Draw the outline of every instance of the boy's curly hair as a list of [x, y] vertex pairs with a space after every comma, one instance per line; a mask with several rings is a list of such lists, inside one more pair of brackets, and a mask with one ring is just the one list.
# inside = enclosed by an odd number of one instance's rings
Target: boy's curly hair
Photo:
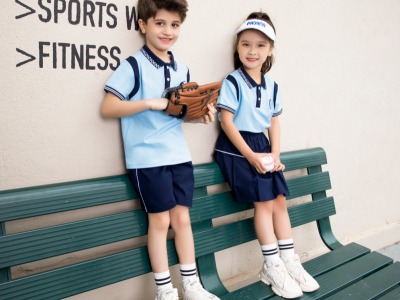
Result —
[[143, 20], [147, 24], [148, 19], [152, 17], [154, 18], [159, 10], [164, 9], [171, 12], [175, 12], [179, 14], [182, 23], [186, 18], [186, 14], [188, 10], [188, 2], [185, 0], [139, 0], [137, 5], [138, 11], [138, 18]]
[[[255, 19], [264, 21], [271, 25], [275, 33], [276, 33], [275, 27], [274, 26], [270, 18], [267, 13], [261, 12], [253, 12], [248, 16], [246, 20]], [[263, 73], [264, 74], [265, 74], [271, 69], [274, 62], [274, 57], [272, 53], [270, 57], [269, 55], [266, 60], [263, 64], [261, 69]], [[240, 60], [238, 51], [236, 50], [234, 54], [234, 65], [235, 69], [236, 69], [240, 68], [243, 64]], [[275, 42], [267, 37], [269, 41], [271, 47], [273, 47]], [[241, 33], [239, 33], [237, 37], [237, 43], [239, 42]]]

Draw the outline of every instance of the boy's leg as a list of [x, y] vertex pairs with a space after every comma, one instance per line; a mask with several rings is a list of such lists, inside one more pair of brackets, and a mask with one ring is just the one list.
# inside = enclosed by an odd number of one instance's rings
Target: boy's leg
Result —
[[195, 256], [194, 243], [189, 212], [189, 207], [178, 205], [169, 211], [171, 222], [171, 226], [173, 229], [175, 234], [175, 238], [174, 238], [176, 250], [178, 255], [180, 264], [190, 264], [195, 263]]
[[148, 243], [147, 247], [153, 272], [156, 273], [161, 273], [167, 271], [169, 267], [168, 264], [168, 258], [167, 253], [166, 240], [170, 222], [170, 217], [168, 211], [164, 212], [158, 213], [148, 213]]

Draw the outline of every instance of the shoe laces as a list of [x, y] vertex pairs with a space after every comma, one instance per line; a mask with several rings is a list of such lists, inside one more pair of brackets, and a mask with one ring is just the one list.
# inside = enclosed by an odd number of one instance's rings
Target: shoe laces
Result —
[[176, 300], [178, 297], [177, 289], [172, 289], [167, 291], [166, 291], [162, 293], [160, 300]]

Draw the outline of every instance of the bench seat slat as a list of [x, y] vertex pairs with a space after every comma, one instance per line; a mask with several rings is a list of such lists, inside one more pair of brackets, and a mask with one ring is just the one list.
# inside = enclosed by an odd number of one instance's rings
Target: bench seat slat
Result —
[[[317, 276], [332, 270], [371, 252], [370, 250], [360, 245], [352, 243], [336, 250], [322, 255], [304, 263], [303, 266], [312, 276]], [[221, 300], [232, 300], [239, 299], [248, 300], [267, 299], [272, 297], [275, 295], [270, 288], [260, 281], [257, 282], [235, 291], [221, 297]]]
[[[335, 269], [316, 278], [320, 286], [320, 289], [312, 293], [304, 293], [302, 299], [307, 300], [311, 299], [315, 300], [324, 299], [329, 296], [336, 293], [369, 275], [374, 273], [392, 264], [393, 260], [390, 258], [376, 252], [372, 252], [355, 260]], [[276, 296], [271, 299], [278, 300], [282, 298]]]
[[400, 284], [400, 262], [397, 262], [379, 271], [335, 294], [326, 299], [333, 300], [341, 300], [354, 299], [371, 300], [376, 298]]
[[379, 298], [379, 300], [396, 300], [400, 299], [400, 286], [394, 289], [394, 290]]
[[[71, 223], [25, 232], [0, 237], [0, 268], [13, 266], [29, 262], [73, 252], [139, 236], [147, 234], [147, 218], [145, 214], [142, 210], [137, 210], [128, 212]], [[293, 207], [288, 209], [292, 227], [295, 227], [325, 217], [335, 214], [335, 210], [333, 198], [332, 197]], [[229, 209], [236, 205], [241, 208], [245, 204], [234, 201], [230, 192], [211, 196], [208, 196], [215, 201], [215, 197], [221, 199], [219, 208], [224, 213], [228, 212], [233, 213]], [[222, 237], [227, 249], [235, 241], [235, 245], [245, 241], [235, 239], [238, 231], [243, 230], [238, 223], [231, 224], [233, 232], [233, 238]], [[190, 210], [193, 223], [198, 221], [196, 216], [198, 209], [203, 210], [203, 205], [199, 205]], [[254, 233], [252, 222], [249, 226], [250, 231], [246, 241], [250, 241], [256, 238]], [[219, 227], [210, 230], [230, 230]], [[213, 217], [210, 207], [208, 218]], [[201, 197], [194, 201], [201, 201]], [[224, 235], [228, 233], [221, 232], [220, 234]], [[232, 202], [225, 203], [224, 200]], [[207, 245], [207, 249], [211, 248]]]

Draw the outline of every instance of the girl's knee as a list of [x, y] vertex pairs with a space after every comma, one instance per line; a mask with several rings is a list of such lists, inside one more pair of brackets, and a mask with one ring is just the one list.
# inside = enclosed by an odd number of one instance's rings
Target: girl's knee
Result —
[[190, 216], [188, 212], [189, 211], [179, 211], [181, 212], [172, 215], [171, 218], [171, 227], [175, 230], [180, 228], [189, 227], [191, 226]]

